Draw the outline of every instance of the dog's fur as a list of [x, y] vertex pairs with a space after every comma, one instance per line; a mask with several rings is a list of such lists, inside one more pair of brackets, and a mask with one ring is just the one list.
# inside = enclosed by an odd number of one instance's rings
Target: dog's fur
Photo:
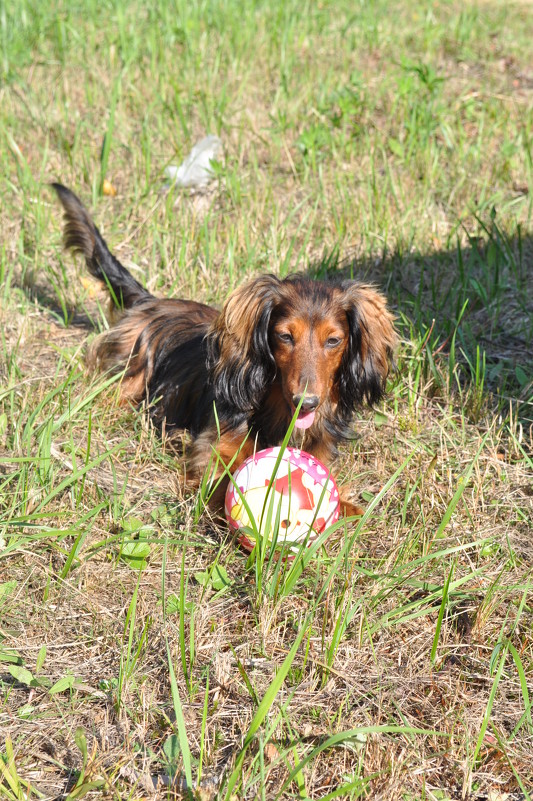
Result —
[[[315, 281], [296, 275], [281, 280], [273, 275], [260, 275], [231, 293], [221, 311], [194, 301], [156, 298], [132, 277], [112, 254], [83, 205], [71, 191], [59, 184], [53, 184], [65, 212], [64, 246], [82, 254], [92, 275], [108, 287], [113, 304], [122, 313], [116, 326], [98, 337], [89, 352], [89, 361], [103, 369], [125, 369], [121, 397], [136, 403], [147, 401], [154, 421], [168, 433], [187, 428], [193, 440], [188, 476], [199, 482], [215, 451], [225, 465], [233, 460], [232, 470], [256, 449], [280, 444], [299, 405], [295, 433], [301, 432], [298, 446], [311, 453], [331, 468], [336, 456], [338, 443], [351, 437], [353, 412], [364, 400], [371, 404], [381, 399], [397, 340], [392, 316], [382, 295], [370, 286], [349, 281], [336, 284]], [[357, 513], [357, 508], [345, 500], [344, 513]]]

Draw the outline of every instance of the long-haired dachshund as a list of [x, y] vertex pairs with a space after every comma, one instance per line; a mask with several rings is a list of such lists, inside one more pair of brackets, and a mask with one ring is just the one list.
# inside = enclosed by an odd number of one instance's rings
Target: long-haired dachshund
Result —
[[[60, 184], [52, 184], [65, 210], [64, 246], [82, 254], [92, 275], [108, 287], [113, 305], [123, 313], [115, 326], [98, 337], [88, 353], [89, 362], [105, 369], [126, 369], [121, 387], [122, 398], [137, 403], [147, 400], [153, 420], [167, 432], [188, 429], [193, 441], [188, 467], [190, 479], [198, 483], [214, 456], [219, 458], [218, 476], [223, 475], [223, 464], [236, 467], [255, 450], [280, 444], [298, 407], [295, 429], [301, 433], [297, 445], [331, 467], [335, 459], [338, 443], [351, 438], [353, 411], [364, 401], [373, 404], [382, 397], [397, 338], [384, 297], [371, 287], [348, 280], [335, 285], [294, 275], [282, 280], [273, 275], [259, 275], [231, 293], [221, 311], [191, 300], [156, 298], [140, 284], [112, 254], [84, 206], [72, 192]], [[359, 514], [359, 508], [343, 499], [344, 514]]]

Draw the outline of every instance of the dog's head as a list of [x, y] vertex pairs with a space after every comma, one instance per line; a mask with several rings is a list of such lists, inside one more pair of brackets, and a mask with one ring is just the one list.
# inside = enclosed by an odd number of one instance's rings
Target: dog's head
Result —
[[301, 401], [296, 427], [307, 428], [313, 425], [317, 411], [326, 403], [346, 421], [361, 402], [375, 403], [382, 395], [397, 339], [391, 314], [382, 295], [369, 286], [350, 282], [337, 285], [314, 281], [297, 276], [281, 280], [268, 274], [248, 282], [230, 295], [208, 337], [210, 360], [217, 404], [226, 409], [246, 413], [259, 409], [269, 385], [278, 384], [285, 407], [287, 422]]

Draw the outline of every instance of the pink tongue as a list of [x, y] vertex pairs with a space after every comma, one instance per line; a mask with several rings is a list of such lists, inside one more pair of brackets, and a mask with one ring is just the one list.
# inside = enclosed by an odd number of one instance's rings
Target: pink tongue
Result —
[[309, 428], [312, 424], [314, 420], [315, 416], [315, 412], [314, 410], [307, 413], [301, 414], [298, 416], [295, 422], [295, 428], [305, 429]]

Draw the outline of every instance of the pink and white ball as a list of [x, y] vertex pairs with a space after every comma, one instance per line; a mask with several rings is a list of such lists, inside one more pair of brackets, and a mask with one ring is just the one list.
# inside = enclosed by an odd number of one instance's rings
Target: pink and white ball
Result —
[[[296, 546], [304, 542], [311, 544], [327, 527], [338, 520], [340, 507], [338, 487], [328, 470], [318, 459], [303, 451], [286, 447], [276, 472], [275, 468], [280, 452], [279, 446], [259, 451], [244, 461], [234, 474], [226, 492], [225, 511], [230, 528], [237, 533], [240, 544], [250, 552], [255, 544], [255, 530], [262, 537], [274, 538], [274, 530], [278, 516], [280, 521], [277, 541], [279, 545], [287, 544]], [[272, 480], [270, 493], [268, 489]]]

